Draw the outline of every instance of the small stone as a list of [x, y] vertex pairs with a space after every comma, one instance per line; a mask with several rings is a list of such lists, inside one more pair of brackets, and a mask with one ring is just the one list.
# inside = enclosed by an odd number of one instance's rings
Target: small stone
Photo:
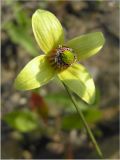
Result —
[[88, 7], [87, 3], [82, 1], [71, 1], [70, 3], [72, 8], [74, 12], [78, 12]]
[[14, 103], [18, 103], [20, 99], [20, 94], [18, 93], [14, 93], [11, 97], [11, 101]]
[[22, 156], [26, 159], [32, 159], [32, 155], [29, 151], [25, 150], [22, 152]]
[[64, 144], [55, 142], [52, 142], [47, 145], [47, 149], [51, 151], [52, 152], [59, 154], [63, 153], [64, 149]]
[[21, 98], [20, 101], [20, 105], [23, 105], [27, 103], [27, 99], [25, 98]]

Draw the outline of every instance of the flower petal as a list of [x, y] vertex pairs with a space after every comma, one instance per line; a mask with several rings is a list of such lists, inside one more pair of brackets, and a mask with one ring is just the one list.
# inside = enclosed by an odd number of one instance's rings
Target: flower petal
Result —
[[58, 44], [62, 44], [64, 40], [64, 36], [63, 29], [59, 21], [51, 12], [43, 10], [38, 9], [33, 15], [32, 18], [32, 25], [34, 34], [37, 42], [43, 52], [48, 53], [54, 48], [58, 46]]
[[42, 56], [38, 56], [29, 62], [23, 69], [17, 77], [15, 81], [15, 87], [20, 90], [28, 90], [32, 89], [37, 88], [45, 84], [50, 80], [53, 78], [55, 71], [51, 68], [46, 60], [44, 55], [40, 55]]
[[64, 71], [60, 73], [59, 73], [58, 77], [59, 75], [60, 80], [64, 82], [65, 84], [66, 85], [74, 92], [85, 101], [90, 104], [92, 104], [94, 102], [95, 96], [95, 88], [93, 80], [91, 76], [86, 69], [86, 68], [79, 64], [73, 64], [73, 65]]
[[82, 60], [87, 58], [95, 54], [103, 47], [105, 40], [103, 34], [100, 32], [93, 32], [95, 33], [91, 33], [77, 37], [69, 41], [68, 41], [66, 45], [71, 48], [73, 48], [78, 57], [78, 60]]

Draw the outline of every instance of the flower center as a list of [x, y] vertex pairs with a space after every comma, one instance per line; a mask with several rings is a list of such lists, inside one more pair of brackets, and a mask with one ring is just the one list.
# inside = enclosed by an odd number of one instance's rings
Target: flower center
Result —
[[72, 65], [76, 60], [76, 57], [73, 52], [73, 49], [69, 48], [65, 46], [59, 45], [60, 46], [52, 51], [52, 52], [48, 57], [48, 59], [51, 65], [56, 69], [60, 70], [60, 71], [65, 69]]

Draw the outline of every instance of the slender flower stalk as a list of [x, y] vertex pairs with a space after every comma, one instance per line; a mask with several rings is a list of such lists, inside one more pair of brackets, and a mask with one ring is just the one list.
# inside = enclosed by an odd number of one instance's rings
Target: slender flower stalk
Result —
[[99, 145], [97, 143], [97, 141], [96, 141], [94, 136], [86, 121], [84, 116], [82, 112], [80, 111], [82, 110], [79, 110], [75, 99], [67, 86], [63, 83], [64, 86], [71, 100], [74, 105], [79, 116], [82, 122], [83, 123], [86, 130], [92, 142], [95, 147], [96, 151], [101, 159], [102, 157], [103, 159], [103, 155], [100, 148], [99, 149]]

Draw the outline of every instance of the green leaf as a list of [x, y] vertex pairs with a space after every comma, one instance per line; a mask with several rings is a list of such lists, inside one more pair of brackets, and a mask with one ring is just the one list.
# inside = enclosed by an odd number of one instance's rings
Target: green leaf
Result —
[[[24, 10], [26, 9], [22, 7], [17, 1], [15, 4], [13, 0], [11, 2], [9, 1], [8, 7], [10, 7], [14, 15], [14, 20], [8, 19], [9, 20], [4, 20], [4, 23], [2, 23], [2, 27], [7, 33], [11, 39], [14, 43], [18, 44], [25, 49], [26, 49], [27, 52], [33, 56], [35, 56], [39, 55], [39, 52], [37, 48], [37, 44], [35, 42], [33, 38], [30, 34], [31, 30], [31, 24], [30, 26], [31, 20], [31, 19], [28, 15], [28, 10]], [[15, 21], [16, 23], [13, 22]], [[6, 1], [5, 2], [6, 4]]]
[[56, 92], [54, 93], [48, 93], [44, 98], [47, 100], [45, 101], [51, 102], [62, 105], [63, 106], [70, 106], [67, 104], [71, 104], [71, 100], [70, 100], [68, 95], [66, 94], [64, 93], [66, 92]]
[[[76, 129], [80, 129], [84, 128], [84, 126], [82, 122], [81, 123], [80, 118], [78, 114], [76, 113], [68, 115], [67, 115], [63, 117], [62, 122], [62, 128], [66, 130]], [[83, 113], [87, 122], [89, 125], [95, 123], [96, 123], [101, 120], [102, 116], [102, 114], [100, 110], [96, 109], [88, 109], [83, 112]]]
[[91, 33], [77, 37], [69, 41], [68, 41], [66, 45], [71, 48], [75, 50], [73, 51], [77, 54], [78, 60], [82, 60], [94, 55], [95, 54], [103, 47], [105, 40], [103, 34], [100, 32], [93, 32], [95, 33]]
[[60, 44], [62, 44], [64, 40], [64, 36], [63, 29], [59, 21], [51, 12], [43, 10], [38, 9], [33, 15], [32, 18], [32, 25], [34, 34], [37, 42], [43, 52], [48, 53], [54, 48], [55, 48]]
[[34, 130], [39, 127], [38, 119], [35, 114], [29, 111], [15, 111], [10, 113], [9, 113], [6, 115], [5, 115], [3, 119], [7, 122], [5, 123], [9, 123], [7, 124], [9, 125], [13, 128], [16, 129], [21, 132], [28, 132]]
[[59, 77], [61, 81], [63, 81], [65, 84], [66, 85], [74, 92], [85, 101], [90, 104], [92, 104], [94, 102], [95, 98], [95, 88], [93, 80], [91, 76], [86, 69], [86, 68], [79, 64], [73, 64], [73, 65], [64, 71], [58, 74]]
[[55, 72], [48, 63], [44, 55], [40, 55], [42, 56], [39, 56], [30, 61], [23, 69], [17, 77], [15, 81], [15, 87], [20, 90], [28, 90], [32, 89], [37, 88], [47, 83], [48, 83], [48, 81], [52, 79], [55, 73]]
[[[47, 93], [49, 94], [44, 97], [45, 99], [48, 103], [52, 103], [56, 105], [57, 105], [58, 108], [60, 104], [60, 107], [62, 107], [64, 111], [70, 112], [72, 113], [77, 111], [74, 109], [74, 106], [70, 99], [68, 95], [63, 91], [64, 92], [49, 93], [51, 94]], [[85, 110], [89, 107], [94, 107], [90, 105], [89, 105], [83, 101], [79, 98], [78, 98], [77, 102], [79, 109], [84, 110]]]
[[17, 2], [15, 3], [13, 2], [15, 1], [13, 1], [10, 7], [12, 8], [13, 12], [14, 15], [16, 20], [19, 25], [19, 27], [22, 27], [24, 31], [25, 30], [28, 28], [31, 29], [31, 24], [30, 26], [31, 20], [31, 19], [28, 13], [29, 11], [25, 9], [27, 8], [23, 8], [21, 4]]
[[36, 48], [35, 45], [34, 41], [33, 41], [32, 37], [29, 36], [28, 30], [25, 30], [25, 26], [23, 29], [23, 27], [14, 25], [12, 22], [9, 22], [5, 24], [4, 29], [5, 29], [12, 40], [13, 42], [18, 44], [25, 48], [28, 52], [29, 53], [33, 56], [35, 56], [39, 55], [39, 53]]

